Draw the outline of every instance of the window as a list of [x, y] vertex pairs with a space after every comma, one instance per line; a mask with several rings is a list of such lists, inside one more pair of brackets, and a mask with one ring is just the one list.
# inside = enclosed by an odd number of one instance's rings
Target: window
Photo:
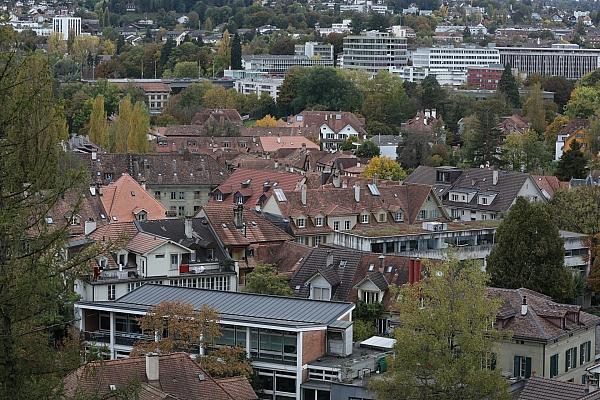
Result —
[[491, 352], [485, 352], [487, 353], [483, 356], [482, 363], [482, 368], [490, 370], [494, 370], [496, 369], [497, 357], [495, 353]]
[[344, 221], [344, 228], [345, 230], [349, 230], [351, 225], [351, 222], [349, 220], [345, 220], [347, 221]]
[[154, 194], [155, 199], [160, 199], [161, 197], [161, 192], [159, 191], [155, 191]]
[[559, 371], [559, 356], [560, 355], [556, 354], [550, 357], [550, 378], [552, 378], [558, 375]]
[[530, 378], [531, 374], [531, 358], [522, 356], [514, 356], [514, 367], [513, 376], [519, 378]]
[[195, 214], [197, 214], [200, 210], [200, 206], [195, 206], [193, 207], [194, 213]]
[[334, 221], [333, 225], [333, 229], [336, 231], [338, 231], [340, 228], [340, 222], [338, 221]]
[[451, 201], [455, 202], [459, 201], [459, 196], [456, 194], [451, 194]]
[[574, 347], [569, 349], [565, 352], [565, 372], [569, 370], [569, 369], [576, 368], [577, 366], [577, 349], [578, 348]]
[[80, 217], [77, 215], [73, 215], [70, 220], [70, 225], [79, 225], [80, 223]]
[[215, 200], [218, 201], [223, 201], [223, 194], [220, 192], [216, 192], [214, 196]]
[[582, 365], [590, 361], [591, 355], [591, 340], [580, 345], [580, 365]]
[[239, 205], [243, 204], [244, 202], [243, 196], [239, 195], [235, 197], [235, 203]]
[[369, 304], [371, 303], [375, 303], [379, 302], [379, 293], [375, 291], [363, 291], [362, 294], [362, 299], [365, 303]]
[[194, 199], [200, 199], [201, 193], [200, 191], [194, 191]]
[[329, 301], [330, 299], [330, 290], [329, 288], [317, 287], [313, 287], [312, 290], [312, 294], [311, 299], [318, 300], [324, 300]]
[[423, 220], [427, 218], [427, 211], [425, 210], [420, 210], [418, 215], [418, 219]]
[[172, 200], [176, 200], [176, 192], [171, 192], [170, 195], [170, 199]]
[[361, 216], [361, 223], [365, 224], [369, 223], [369, 216], [368, 214], [364, 214], [362, 215]]
[[116, 288], [114, 284], [107, 286], [108, 294], [108, 300], [115, 300], [116, 294]]
[[136, 216], [136, 220], [141, 221], [146, 221], [147, 219], [147, 212], [145, 211], [140, 211]]
[[171, 254], [171, 261], [170, 266], [171, 270], [178, 269], [179, 265], [179, 254]]
[[396, 212], [394, 215], [394, 220], [397, 222], [402, 222], [403, 220], [403, 213], [401, 212]]
[[304, 228], [306, 226], [306, 222], [305, 218], [297, 218], [296, 220], [296, 224], [298, 228]]
[[315, 220], [315, 226], [318, 227], [322, 227], [323, 225], [323, 218], [321, 217], [316, 217]]
[[378, 222], [385, 222], [386, 216], [386, 214], [384, 213], [380, 213], [378, 217]]
[[157, 259], [161, 259], [165, 258], [165, 254], [156, 254], [155, 257]]
[[481, 204], [483, 205], [487, 205], [488, 203], [488, 198], [486, 197], [481, 197]]
[[179, 200], [184, 200], [185, 198], [185, 192], [179, 192]]

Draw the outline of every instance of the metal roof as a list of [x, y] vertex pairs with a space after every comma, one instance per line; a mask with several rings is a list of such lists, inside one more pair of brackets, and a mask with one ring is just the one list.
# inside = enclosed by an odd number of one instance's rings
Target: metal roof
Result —
[[121, 297], [109, 305], [107, 303], [79, 302], [79, 306], [92, 305], [113, 306], [120, 309], [141, 310], [146, 310], [162, 302], [169, 301], [175, 301], [193, 305], [197, 310], [206, 305], [216, 310], [224, 322], [233, 321], [301, 328], [302, 327], [328, 325], [336, 321], [355, 307], [353, 303], [313, 300], [276, 296], [224, 291], [199, 289], [162, 285], [146, 284]]

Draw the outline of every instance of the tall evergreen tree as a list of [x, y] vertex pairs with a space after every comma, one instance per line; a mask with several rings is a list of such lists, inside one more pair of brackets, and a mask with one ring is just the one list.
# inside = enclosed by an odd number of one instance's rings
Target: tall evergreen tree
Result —
[[236, 33], [233, 38], [231, 48], [231, 62], [230, 64], [232, 69], [237, 70], [242, 69], [242, 50], [241, 41], [239, 35]]
[[168, 62], [172, 52], [175, 47], [175, 43], [173, 39], [169, 38], [168, 38], [164, 45], [162, 47], [160, 51], [160, 55], [158, 65], [159, 63], [159, 68], [160, 74], [162, 77], [162, 73], [166, 68], [167, 62]]
[[490, 275], [492, 286], [508, 288], [519, 288], [524, 287], [547, 295], [558, 301], [566, 301], [572, 299], [573, 289], [569, 284], [571, 280], [570, 275], [564, 264], [564, 243], [546, 205], [539, 203], [531, 203], [523, 197], [519, 197], [497, 230], [495, 238], [496, 242], [487, 259], [487, 271]]
[[92, 110], [90, 115], [88, 132], [90, 141], [106, 149], [108, 145], [108, 126], [107, 115], [104, 108], [104, 97], [101, 95], [97, 95], [92, 104]]
[[504, 70], [498, 83], [497, 90], [501, 93], [505, 95], [508, 101], [512, 107], [516, 108], [520, 108], [521, 104], [517, 81], [512, 73], [512, 69], [510, 64], [506, 64]]
[[478, 168], [481, 165], [499, 165], [499, 154], [498, 150], [502, 143], [502, 134], [498, 128], [499, 118], [498, 114], [499, 102], [494, 100], [488, 100], [476, 103], [474, 115], [466, 125], [466, 131], [464, 137], [464, 161]]
[[421, 84], [422, 92], [421, 104], [423, 109], [437, 109], [441, 113], [443, 110], [445, 100], [447, 95], [445, 90], [441, 86], [437, 80], [434, 75], [429, 75], [424, 78]]
[[543, 93], [540, 83], [536, 83], [530, 87], [528, 95], [523, 108], [524, 114], [528, 119], [531, 124], [531, 126], [540, 136], [544, 131], [546, 127], [546, 113], [544, 108]]
[[586, 177], [586, 168], [587, 160], [584, 153], [581, 151], [582, 145], [575, 139], [568, 150], [564, 152], [559, 161], [557, 167], [556, 176], [563, 181], [568, 181], [573, 178], [580, 179]]

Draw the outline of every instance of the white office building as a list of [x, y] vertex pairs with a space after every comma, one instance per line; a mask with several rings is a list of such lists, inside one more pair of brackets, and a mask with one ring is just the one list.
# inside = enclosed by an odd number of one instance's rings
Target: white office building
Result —
[[284, 79], [270, 78], [247, 78], [234, 81], [234, 87], [237, 92], [245, 94], [249, 94], [253, 93], [260, 97], [264, 92], [276, 101], [278, 97], [283, 80]]
[[363, 70], [375, 74], [382, 70], [389, 70], [390, 67], [399, 67], [407, 65], [408, 60], [407, 53], [407, 41], [406, 37], [401, 37], [388, 33], [384, 33], [376, 31], [370, 31], [359, 35], [353, 35], [345, 37], [343, 43], [343, 55], [342, 68]]
[[419, 48], [413, 53], [413, 66], [417, 67], [438, 68], [442, 68], [466, 71], [468, 67], [479, 66], [487, 66], [500, 63], [500, 55], [497, 48], [489, 47], [456, 47], [450, 46], [448, 47], [441, 47]]
[[81, 35], [81, 18], [77, 17], [63, 16], [57, 16], [53, 18], [53, 31], [62, 35], [62, 40], [68, 40], [71, 35], [77, 36]]
[[321, 44], [314, 42], [307, 42], [304, 44], [295, 45], [295, 55], [302, 56], [306, 56], [312, 58], [318, 58], [332, 60], [334, 56], [333, 45], [329, 44]]
[[244, 57], [242, 61], [243, 67], [246, 70], [250, 70], [258, 72], [265, 72], [269, 74], [280, 75], [284, 75], [288, 70], [294, 66], [312, 67], [316, 66], [333, 67], [334, 62], [333, 59], [313, 58], [303, 55], [250, 55]]
[[446, 68], [431, 68], [423, 67], [406, 66], [402, 67], [390, 67], [389, 71], [391, 74], [396, 75], [406, 81], [413, 82], [420, 82], [428, 76], [433, 74], [440, 85], [458, 87], [466, 84], [467, 78], [466, 71]]

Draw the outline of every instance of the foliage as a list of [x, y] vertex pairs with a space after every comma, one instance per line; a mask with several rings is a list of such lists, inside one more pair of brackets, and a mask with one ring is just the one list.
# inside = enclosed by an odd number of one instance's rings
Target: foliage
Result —
[[276, 127], [277, 125], [277, 119], [271, 116], [271, 115], [267, 115], [261, 119], [257, 120], [255, 124], [256, 127]]
[[543, 78], [542, 83], [543, 90], [553, 92], [554, 94], [554, 101], [557, 105], [559, 110], [562, 111], [569, 100], [574, 87], [573, 81], [569, 80], [564, 77], [560, 76], [549, 76]]
[[545, 148], [543, 144], [538, 138], [538, 134], [532, 130], [522, 133], [512, 133], [507, 135], [502, 147], [502, 163], [509, 169], [515, 171], [521, 171], [533, 173], [539, 172], [543, 172], [544, 168], [550, 163], [551, 156]]
[[90, 141], [98, 145], [103, 148], [108, 148], [108, 125], [107, 116], [104, 107], [104, 99], [101, 94], [94, 99], [90, 116], [88, 133]]
[[355, 136], [350, 136], [340, 144], [340, 150], [345, 151], [349, 151], [354, 150], [355, 146], [354, 147], [354, 143], [358, 141], [358, 138]]
[[427, 132], [415, 131], [406, 131], [404, 134], [404, 142], [399, 144], [396, 149], [397, 158], [398, 160], [404, 168], [415, 168], [421, 165], [425, 165], [427, 160], [431, 154], [431, 147], [434, 140], [431, 134]]
[[288, 285], [287, 279], [285, 276], [278, 274], [276, 266], [269, 264], [258, 264], [250, 274], [246, 275], [246, 284], [244, 288], [244, 292], [262, 294], [266, 294], [284, 296], [291, 296], [293, 293], [291, 289]]
[[544, 132], [546, 126], [544, 102], [541, 84], [537, 83], [529, 88], [529, 92], [523, 107], [524, 114], [530, 122], [533, 129], [540, 134]]
[[224, 346], [198, 359], [199, 363], [206, 372], [213, 378], [222, 378], [243, 376], [249, 379], [252, 377], [253, 371], [251, 363], [247, 357], [245, 348], [241, 347], [236, 347]]
[[586, 177], [586, 168], [587, 160], [581, 148], [581, 144], [576, 140], [573, 140], [569, 149], [564, 152], [559, 161], [557, 166], [556, 175], [561, 181], [568, 181], [573, 178], [580, 179]]
[[443, 110], [447, 95], [445, 90], [440, 85], [434, 75], [427, 75], [423, 80], [421, 84], [422, 92], [421, 107], [424, 109], [436, 109], [441, 112]]
[[149, 145], [147, 136], [149, 131], [149, 115], [147, 110], [145, 104], [139, 101], [132, 104], [130, 97], [126, 96], [119, 104], [119, 113], [116, 123], [115, 121], [114, 137], [109, 138], [109, 148], [113, 151], [121, 153], [144, 153], [148, 152]]
[[195, 310], [192, 305], [175, 301], [159, 303], [138, 320], [141, 331], [151, 339], [135, 343], [133, 354], [144, 354], [150, 352], [165, 354], [183, 350], [190, 352], [205, 346], [221, 335], [218, 313], [206, 305], [202, 306], [200, 310]]
[[236, 33], [233, 38], [231, 48], [231, 62], [230, 64], [232, 69], [237, 70], [242, 70], [242, 50], [241, 41], [239, 35]]
[[360, 145], [356, 151], [356, 155], [359, 157], [364, 158], [370, 158], [374, 157], [379, 156], [380, 152], [380, 150], [378, 146], [373, 142], [369, 140], [366, 140]]
[[488, 399], [509, 399], [506, 380], [501, 375], [500, 371], [486, 368], [485, 360], [493, 356], [494, 342], [503, 337], [496, 329], [490, 326], [500, 305], [497, 300], [488, 298], [485, 293], [487, 277], [474, 263], [451, 259], [441, 263], [424, 265], [424, 279], [413, 285], [405, 285], [399, 289], [397, 302], [395, 308], [401, 317], [401, 324], [394, 329], [396, 344], [388, 373], [380, 379], [373, 380], [370, 386], [379, 399], [463, 399], [467, 400]]
[[175, 64], [173, 71], [167, 70], [164, 72], [163, 77], [168, 78], [199, 78], [199, 72], [198, 63], [191, 61], [182, 61]]
[[555, 148], [555, 144], [557, 137], [559, 131], [565, 126], [566, 126], [569, 121], [568, 117], [562, 115], [558, 115], [550, 124], [548, 124], [544, 132], [544, 139], [547, 149], [550, 149], [554, 154]]
[[557, 226], [553, 221], [548, 209], [544, 204], [531, 203], [524, 198], [519, 197], [497, 230], [495, 238], [496, 242], [487, 259], [487, 271], [491, 277], [491, 284], [498, 287], [513, 288], [519, 288], [524, 287], [547, 295], [558, 301], [566, 300], [572, 297], [571, 288], [564, 283], [570, 281], [569, 274], [564, 266], [564, 245]]
[[[390, 125], [399, 127], [401, 123], [414, 115], [414, 109], [409, 98], [404, 89], [402, 80], [386, 71], [381, 71], [371, 79], [364, 78], [364, 84], [361, 88], [364, 98], [361, 109], [364, 116], [369, 123], [376, 121], [382, 124]], [[381, 133], [383, 132], [370, 132], [372, 134]]]
[[370, 159], [362, 175], [368, 178], [388, 179], [396, 181], [405, 179], [407, 174], [396, 161], [384, 156], [377, 156]]
[[598, 105], [600, 102], [600, 92], [598, 89], [591, 87], [581, 86], [574, 89], [568, 102], [565, 107], [565, 113], [570, 118], [587, 118], [594, 114], [598, 109]]
[[465, 121], [465, 126], [463, 156], [465, 163], [475, 167], [488, 164], [495, 165], [499, 165], [499, 158], [498, 149], [502, 142], [502, 135], [498, 128], [499, 118], [498, 114], [499, 106], [499, 102], [495, 100], [486, 100], [477, 103], [475, 106], [475, 113]]
[[208, 83], [194, 83], [170, 98], [166, 108], [163, 113], [172, 115], [180, 124], [189, 124], [195, 114], [203, 109], [202, 101], [206, 92], [214, 86]]
[[511, 64], [506, 64], [502, 75], [498, 83], [498, 88], [497, 90], [505, 95], [509, 103], [515, 108], [520, 108], [521, 104], [518, 88], [518, 84], [512, 72]]
[[356, 319], [353, 324], [353, 341], [356, 342], [365, 340], [377, 334], [376, 327], [372, 321], [368, 321], [360, 319]]
[[223, 36], [220, 42], [218, 47], [217, 52], [213, 60], [213, 65], [215, 70], [217, 74], [220, 74], [223, 70], [229, 68], [231, 61], [231, 42], [229, 33], [226, 29], [223, 33]]

